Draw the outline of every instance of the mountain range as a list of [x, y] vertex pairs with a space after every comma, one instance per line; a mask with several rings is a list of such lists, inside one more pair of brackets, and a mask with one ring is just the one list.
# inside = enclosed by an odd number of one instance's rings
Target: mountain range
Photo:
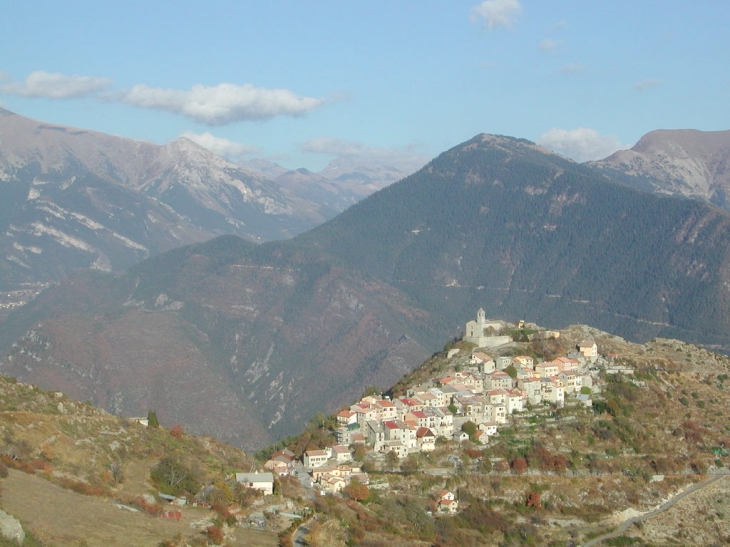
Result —
[[289, 238], [329, 219], [362, 197], [407, 174], [386, 166], [370, 166], [380, 177], [363, 178], [363, 165], [343, 170], [340, 176], [353, 179], [340, 182], [300, 170], [278, 172], [279, 183], [224, 159], [184, 137], [162, 146], [69, 127], [39, 122], [0, 109], [0, 282], [5, 306], [27, 301], [39, 289], [57, 281], [81, 267], [107, 271], [121, 271], [143, 259], [179, 246], [204, 241], [221, 234], [234, 234], [256, 242]]
[[416, 154], [405, 154], [401, 157], [378, 158], [377, 154], [372, 159], [359, 157], [345, 156], [334, 159], [322, 170], [315, 173], [304, 168], [289, 170], [269, 161], [260, 159], [238, 162], [241, 167], [270, 179], [301, 197], [308, 199], [340, 212], [361, 199], [409, 175], [421, 168], [428, 161], [424, 156]]
[[232, 235], [172, 250], [134, 265], [123, 276], [91, 271], [77, 273], [12, 313], [0, 326], [1, 372], [56, 389], [121, 415], [137, 415], [155, 407], [163, 423], [183, 423], [193, 431], [205, 432], [250, 449], [299, 430], [316, 411], [331, 411], [353, 400], [369, 385], [387, 387], [460, 331], [480, 306], [490, 315], [512, 321], [524, 318], [555, 329], [581, 321], [636, 341], [665, 336], [729, 349], [728, 304], [730, 280], [730, 214], [700, 201], [660, 196], [627, 187], [624, 179], [590, 165], [579, 165], [523, 139], [482, 134], [440, 155], [418, 172], [366, 198], [324, 224], [290, 240], [256, 244]]

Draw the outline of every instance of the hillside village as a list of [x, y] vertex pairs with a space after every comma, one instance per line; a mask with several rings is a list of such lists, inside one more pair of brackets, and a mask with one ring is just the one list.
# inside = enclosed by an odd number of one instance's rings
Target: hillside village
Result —
[[[308, 473], [309, 484], [323, 494], [340, 492], [354, 480], [368, 485], [369, 479], [360, 462], [355, 461], [355, 451], [364, 451], [377, 458], [388, 457], [402, 460], [413, 454], [434, 451], [438, 442], [456, 442], [470, 441], [487, 446], [510, 419], [518, 419], [530, 409], [544, 404], [558, 409], [566, 405], [592, 406], [592, 394], [600, 392], [599, 372], [633, 372], [630, 368], [619, 366], [616, 354], [601, 356], [595, 340], [583, 340], [571, 351], [550, 361], [537, 360], [529, 355], [506, 355], [514, 346], [511, 335], [504, 334], [511, 326], [501, 321], [487, 321], [484, 309], [478, 309], [476, 321], [466, 323], [464, 340], [473, 349], [467, 354], [457, 348], [447, 353], [448, 368], [441, 374], [408, 388], [405, 395], [393, 398], [381, 395], [368, 395], [336, 414], [335, 444], [320, 449], [303, 451], [300, 470], [294, 453], [287, 449], [275, 452], [263, 467], [278, 476], [302, 473]], [[459, 504], [452, 492], [444, 491], [437, 495], [439, 512], [455, 512]], [[532, 338], [559, 338], [560, 332], [533, 329]], [[517, 326], [524, 334], [526, 326], [521, 322]]]
[[[151, 525], [157, 538], [179, 536], [165, 545], [201, 545], [225, 537], [226, 544], [249, 544], [254, 537], [264, 545], [334, 545], [357, 544], [364, 536], [379, 547], [398, 537], [406, 545], [478, 546], [505, 538], [505, 545], [567, 545], [576, 538], [587, 540], [606, 529], [627, 510], [652, 515], [655, 508], [693, 484], [705, 486], [729, 473], [730, 440], [724, 392], [730, 369], [730, 358], [676, 340], [656, 339], [641, 346], [581, 324], [552, 332], [532, 324], [489, 321], [481, 309], [465, 326], [463, 338], [450, 343], [384, 393], [369, 387], [359, 400], [329, 416], [316, 415], [302, 433], [252, 456], [205, 439], [188, 436], [180, 426], [165, 430], [151, 411], [147, 418], [123, 419], [6, 377], [0, 381], [0, 394], [5, 402], [3, 463], [11, 470], [3, 485], [2, 509], [18, 517], [27, 529], [44, 532], [42, 520], [24, 492], [32, 486], [59, 500], [81, 493], [114, 500], [110, 506], [130, 520], [138, 535]], [[717, 537], [730, 537], [730, 520], [716, 510]], [[705, 490], [704, 499], [716, 505], [724, 486]], [[52, 524], [54, 538], [68, 530], [69, 517]], [[687, 539], [682, 528], [671, 526], [656, 530], [671, 530], [672, 537]], [[82, 522], [75, 524], [75, 538], [90, 534]], [[98, 529], [99, 540], [88, 545], [105, 545], [109, 531]], [[104, 424], [94, 434], [93, 419]], [[89, 511], [105, 512], [89, 501]], [[154, 525], [144, 518], [163, 517]]]

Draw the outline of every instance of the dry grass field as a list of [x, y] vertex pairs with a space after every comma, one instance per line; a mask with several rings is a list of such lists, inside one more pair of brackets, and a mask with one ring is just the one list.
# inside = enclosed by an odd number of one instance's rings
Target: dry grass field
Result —
[[1, 499], [3, 510], [17, 518], [41, 540], [53, 545], [77, 547], [84, 544], [93, 547], [137, 545], [141, 547], [156, 546], [162, 541], [170, 539], [179, 534], [188, 535], [190, 521], [200, 516], [186, 511], [180, 522], [152, 517], [143, 513], [135, 513], [119, 508], [106, 498], [82, 495], [60, 487], [40, 477], [11, 469], [9, 476], [0, 483], [2, 495]]
[[[182, 517], [179, 522], [134, 512], [121, 508], [108, 498], [82, 495], [56, 485], [40, 477], [11, 469], [8, 477], [0, 481], [0, 504], [3, 510], [19, 519], [43, 544], [59, 547], [102, 547], [121, 546], [157, 547], [161, 542], [179, 537], [188, 538], [197, 534], [194, 524], [206, 521], [210, 516], [210, 511], [191, 507], [181, 508]], [[239, 529], [227, 539], [227, 546], [274, 547], [277, 543], [277, 536], [273, 532]]]

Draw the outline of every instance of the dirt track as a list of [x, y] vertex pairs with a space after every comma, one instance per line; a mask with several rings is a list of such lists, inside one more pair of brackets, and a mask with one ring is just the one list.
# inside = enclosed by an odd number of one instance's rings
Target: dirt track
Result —
[[599, 544], [605, 540], [621, 535], [636, 523], [648, 520], [669, 510], [682, 501], [686, 497], [691, 495], [700, 490], [706, 488], [729, 476], [726, 474], [712, 476], [699, 483], [694, 484], [681, 492], [657, 508], [653, 510], [626, 520], [615, 530], [609, 533], [593, 539], [583, 544], [583, 547], [591, 547]]

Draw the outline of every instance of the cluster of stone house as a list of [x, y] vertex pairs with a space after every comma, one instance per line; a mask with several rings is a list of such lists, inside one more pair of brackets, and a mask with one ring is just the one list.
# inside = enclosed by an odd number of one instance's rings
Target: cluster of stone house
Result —
[[451, 401], [444, 392], [438, 389], [431, 389], [422, 393], [393, 400], [375, 396], [367, 396], [355, 404], [337, 414], [336, 418], [339, 426], [335, 433], [338, 442], [342, 444], [352, 444], [363, 443], [371, 447], [376, 451], [386, 453], [392, 451], [401, 459], [411, 453], [434, 450], [437, 436], [451, 438], [454, 430], [453, 414], [447, 408]]
[[[347, 445], [336, 445], [319, 450], [308, 450], [303, 454], [302, 463], [311, 477], [312, 484], [323, 492], [338, 493], [354, 478], [364, 484], [368, 484], [369, 480], [367, 474], [363, 472], [359, 464], [352, 462], [352, 451]], [[273, 454], [264, 464], [265, 469], [276, 475], [294, 475], [297, 459], [294, 453], [287, 449], [283, 449]]]
[[314, 484], [323, 492], [330, 492], [334, 493], [339, 492], [347, 486], [352, 480], [356, 480], [363, 484], [369, 484], [369, 479], [368, 474], [364, 473], [359, 465], [351, 462], [347, 464], [327, 465], [313, 468], [310, 473]]
[[[410, 388], [404, 396], [393, 400], [379, 396], [369, 395], [337, 414], [336, 445], [303, 453], [302, 462], [320, 491], [339, 492], [354, 478], [366, 485], [369, 478], [353, 460], [353, 448], [361, 444], [381, 453], [393, 452], [401, 459], [412, 453], [434, 451], [437, 437], [462, 442], [470, 437], [461, 428], [467, 422], [473, 422], [477, 429], [475, 436], [483, 444], [487, 444], [489, 437], [497, 434], [499, 426], [506, 423], [511, 414], [525, 410], [527, 406], [548, 403], [562, 408], [567, 396], [573, 396], [587, 406], [592, 405], [590, 395], [581, 393], [583, 387], [592, 387], [594, 380], [589, 367], [604, 359], [599, 356], [597, 344], [591, 339], [580, 343], [573, 352], [553, 360], [536, 362], [528, 355], [491, 357], [482, 346], [466, 357], [458, 356], [457, 349], [449, 353], [449, 358], [455, 358], [449, 374]], [[486, 321], [484, 311], [480, 309], [476, 321], [467, 322], [467, 339], [491, 348], [503, 342], [498, 322]], [[265, 465], [266, 469], [276, 474], [289, 474], [294, 470], [295, 456], [291, 451], [283, 450], [273, 455]], [[458, 503], [449, 492], [447, 497], [438, 500], [439, 511], [455, 511]]]
[[[339, 445], [367, 444], [376, 451], [385, 453], [393, 451], [401, 458], [411, 453], [434, 450], [437, 437], [459, 441], [468, 438], [462, 430], [462, 425], [469, 420], [478, 426], [477, 438], [486, 445], [488, 437], [497, 433], [498, 427], [507, 422], [510, 415], [524, 410], [528, 404], [550, 403], [562, 408], [566, 395], [572, 394], [583, 399], [583, 404], [590, 405], [590, 395], [580, 395], [582, 387], [592, 387], [593, 379], [586, 369], [598, 356], [597, 345], [591, 340], [580, 344], [575, 352], [548, 362], [535, 363], [532, 357], [522, 355], [513, 357], [501, 356], [495, 359], [477, 349], [460, 368], [447, 375], [408, 389], [406, 396], [393, 400], [376, 396], [367, 396], [337, 414], [338, 428], [335, 433]], [[504, 370], [511, 366], [512, 376]]]
[[293, 474], [296, 458], [295, 454], [290, 449], [285, 449], [276, 452], [264, 463], [264, 469], [273, 473], [279, 476]]
[[322, 449], [305, 451], [302, 458], [303, 465], [311, 476], [312, 485], [317, 487], [321, 492], [337, 493], [347, 486], [354, 478], [362, 484], [369, 484], [369, 476], [363, 472], [360, 465], [352, 461], [352, 451], [348, 446], [339, 444]]

